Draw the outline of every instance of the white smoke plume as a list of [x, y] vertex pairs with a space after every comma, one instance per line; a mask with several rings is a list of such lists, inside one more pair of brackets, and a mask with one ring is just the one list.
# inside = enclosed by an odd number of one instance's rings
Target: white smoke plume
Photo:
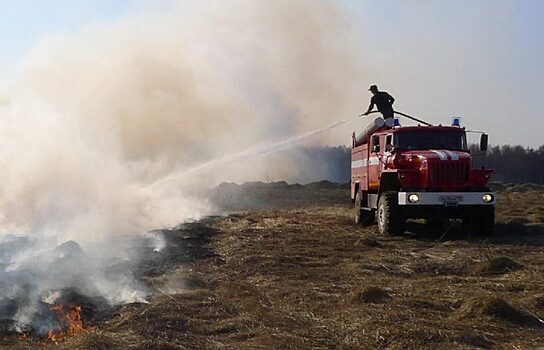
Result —
[[[209, 214], [213, 210], [209, 204], [193, 196], [196, 189], [226, 181], [241, 181], [281, 176], [303, 176], [305, 169], [286, 160], [270, 162], [263, 154], [231, 165], [222, 163], [179, 181], [168, 181], [168, 186], [153, 186], [157, 181], [258, 145], [271, 144], [347, 118], [360, 108], [361, 83], [358, 57], [350, 49], [349, 22], [331, 2], [314, 0], [289, 0], [265, 1], [234, 0], [186, 2], [120, 19], [116, 22], [89, 27], [77, 33], [46, 38], [28, 57], [18, 78], [11, 84], [0, 113], [0, 235], [0, 251], [8, 247], [12, 237], [26, 237], [13, 253], [7, 254], [1, 268], [14, 286], [19, 283], [16, 272], [21, 269], [30, 273], [42, 292], [70, 287], [74, 282], [73, 278], [53, 278], [47, 269], [31, 269], [33, 261], [52, 268], [58, 260], [58, 246], [67, 241], [75, 241], [92, 263], [79, 264], [81, 271], [70, 264], [70, 275], [94, 295], [101, 295], [113, 303], [132, 301], [143, 298], [136, 284], [127, 273], [117, 280], [88, 272], [94, 264], [99, 271], [109, 260], [125, 256], [114, 235], [144, 233], [153, 229], [173, 226], [185, 220]], [[111, 247], [100, 255], [92, 250], [98, 245]], [[326, 137], [321, 142], [337, 142], [341, 139]], [[14, 295], [1, 291], [0, 296], [9, 299]], [[23, 325], [33, 317], [18, 317]], [[349, 140], [349, 132], [344, 132], [342, 142]]]

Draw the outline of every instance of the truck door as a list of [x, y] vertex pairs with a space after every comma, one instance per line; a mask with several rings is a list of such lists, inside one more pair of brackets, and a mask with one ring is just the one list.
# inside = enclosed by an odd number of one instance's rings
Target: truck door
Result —
[[383, 166], [382, 170], [389, 168], [387, 167], [388, 159], [392, 156], [391, 152], [393, 148], [393, 134], [388, 134], [386, 135], [385, 136], [385, 145], [383, 151], [383, 156], [382, 160], [383, 160], [382, 166]]
[[383, 154], [385, 150], [385, 139], [384, 135], [372, 135], [369, 150], [368, 164], [369, 178], [369, 190], [376, 190], [379, 188], [380, 180], [381, 173], [383, 166], [381, 159], [383, 159]]

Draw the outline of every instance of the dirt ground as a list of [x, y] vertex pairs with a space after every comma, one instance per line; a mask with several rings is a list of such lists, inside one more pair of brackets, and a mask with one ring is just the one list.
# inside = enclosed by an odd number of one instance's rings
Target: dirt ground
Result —
[[354, 225], [347, 187], [324, 182], [303, 187], [280, 184], [223, 185], [211, 196], [225, 211], [238, 211], [233, 214], [184, 225], [178, 229], [164, 232], [169, 244], [162, 257], [147, 260], [141, 267], [140, 275], [156, 292], [148, 304], [123, 305], [101, 320], [89, 321], [88, 330], [58, 344], [21, 340], [11, 334], [1, 339], [6, 349], [44, 348], [59, 349], [422, 349], [544, 349], [544, 204], [544, 190], [537, 186], [499, 186], [498, 222], [493, 236], [488, 238], [464, 237], [458, 227], [429, 228], [418, 222], [410, 224], [406, 233], [400, 236], [379, 236], [375, 225], [367, 228]]

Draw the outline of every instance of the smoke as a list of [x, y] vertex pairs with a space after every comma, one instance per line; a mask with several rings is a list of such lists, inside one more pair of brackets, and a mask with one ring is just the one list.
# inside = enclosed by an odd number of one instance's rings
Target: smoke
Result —
[[[138, 301], [145, 297], [145, 291], [131, 276], [130, 272], [116, 269], [119, 279], [107, 272], [113, 261], [138, 259], [128, 253], [118, 237], [129, 234], [143, 234], [153, 229], [167, 227], [212, 213], [213, 207], [194, 193], [223, 181], [244, 181], [252, 179], [316, 177], [311, 169], [298, 169], [294, 161], [303, 164], [303, 155], [298, 154], [289, 161], [277, 156], [256, 155], [243, 161], [207, 166], [180, 181], [168, 181], [167, 185], [152, 186], [161, 180], [246, 150], [256, 145], [279, 144], [284, 140], [344, 119], [360, 109], [357, 98], [360, 94], [358, 58], [350, 49], [349, 25], [340, 11], [329, 2], [310, 0], [251, 1], [237, 0], [174, 4], [162, 9], [134, 15], [113, 23], [91, 26], [77, 33], [47, 37], [25, 61], [20, 76], [10, 87], [6, 104], [0, 112], [0, 138], [4, 141], [0, 153], [0, 238], [0, 253], [12, 246], [8, 237], [23, 237], [3, 262], [2, 271], [13, 288], [1, 289], [0, 300], [11, 300], [28, 284], [39, 286], [32, 294], [25, 293], [27, 309], [17, 311], [15, 319], [23, 326], [32, 323], [34, 307], [47, 291], [78, 286], [80, 292], [103, 297], [111, 303]], [[59, 253], [66, 245], [70, 241], [70, 263], [60, 263]], [[336, 142], [341, 139], [325, 135], [319, 142]], [[144, 237], [141, 244], [149, 244], [149, 238]], [[347, 131], [341, 140], [349, 139]]]

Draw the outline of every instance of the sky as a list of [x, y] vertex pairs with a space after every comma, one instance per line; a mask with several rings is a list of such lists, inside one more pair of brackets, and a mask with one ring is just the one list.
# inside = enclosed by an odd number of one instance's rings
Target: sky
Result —
[[12, 76], [18, 65], [31, 50], [36, 45], [47, 36], [81, 30], [87, 26], [102, 22], [115, 20], [133, 10], [135, 3], [129, 0], [26, 0], [0, 0], [0, 79], [6, 79]]
[[[376, 84], [396, 97], [396, 109], [436, 122], [448, 123], [452, 116], [459, 116], [470, 129], [488, 131], [492, 144], [519, 144], [531, 147], [542, 146], [544, 98], [544, 0], [331, 0], [335, 4], [345, 9], [353, 32], [353, 49], [358, 51], [362, 59], [361, 65], [367, 79], [361, 82], [361, 111], [368, 103], [367, 85]], [[102, 23], [112, 22], [150, 8], [150, 2], [158, 9], [157, 1], [130, 0], [0, 0], [0, 82], [9, 80], [17, 73], [21, 63], [41, 41], [52, 35], [72, 33]], [[158, 3], [176, 2], [169, 0], [163, 0]]]

